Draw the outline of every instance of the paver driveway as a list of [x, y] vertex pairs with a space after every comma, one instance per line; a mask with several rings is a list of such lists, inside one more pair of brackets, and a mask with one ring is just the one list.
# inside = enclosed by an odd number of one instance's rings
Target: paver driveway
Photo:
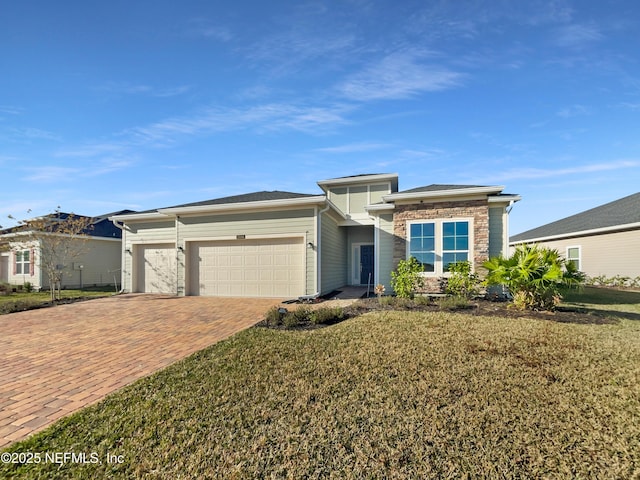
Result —
[[277, 299], [249, 299], [198, 297], [179, 297], [131, 294], [0, 316], [0, 448], [42, 429], [61, 417], [99, 400], [118, 389], [258, 322], [269, 307], [280, 303]]

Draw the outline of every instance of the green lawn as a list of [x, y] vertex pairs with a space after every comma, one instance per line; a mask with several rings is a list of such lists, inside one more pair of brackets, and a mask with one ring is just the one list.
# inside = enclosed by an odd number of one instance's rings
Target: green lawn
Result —
[[[0, 295], [0, 314], [24, 310], [51, 302], [51, 294], [49, 290], [38, 292], [18, 292], [7, 295]], [[113, 287], [105, 287], [101, 288], [91, 288], [80, 290], [61, 290], [61, 300], [66, 301], [70, 299], [74, 299], [86, 297], [90, 298], [94, 298], [113, 295], [115, 293]]]
[[[576, 324], [518, 318], [476, 317], [459, 313], [427, 312], [373, 312], [327, 328], [307, 331], [287, 331], [252, 328], [149, 377], [64, 420], [6, 451], [36, 453], [56, 452], [95, 453], [99, 464], [49, 463], [22, 465], [0, 464], [0, 478], [352, 478], [639, 478], [640, 466], [640, 321], [623, 318], [612, 324]], [[107, 463], [107, 455], [121, 456], [122, 463]], [[635, 303], [623, 309], [634, 314]], [[598, 300], [587, 292], [589, 303]]]

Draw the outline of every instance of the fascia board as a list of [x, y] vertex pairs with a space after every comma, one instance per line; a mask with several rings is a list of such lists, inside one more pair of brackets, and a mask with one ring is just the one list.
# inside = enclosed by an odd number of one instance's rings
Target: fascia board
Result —
[[405, 193], [400, 192], [382, 196], [383, 200], [387, 202], [408, 200], [429, 199], [444, 198], [479, 195], [489, 195], [499, 193], [506, 187], [502, 186], [493, 186], [491, 187], [479, 187], [447, 190], [429, 191]]
[[159, 213], [169, 216], [182, 215], [196, 215], [210, 213], [217, 213], [237, 211], [244, 211], [285, 208], [323, 204], [327, 201], [324, 195], [308, 197], [293, 199], [269, 200], [264, 201], [233, 203], [227, 204], [205, 205], [186, 207], [174, 207], [158, 209]]
[[386, 203], [384, 204], [377, 204], [369, 205], [365, 206], [365, 210], [370, 212], [374, 212], [391, 211], [395, 208], [395, 204], [393, 203]]
[[168, 216], [158, 212], [150, 212], [147, 213], [119, 215], [108, 217], [109, 220], [113, 222], [117, 221], [126, 223], [128, 221], [136, 221], [159, 220], [166, 220]]
[[624, 231], [640, 229], [640, 222], [618, 225], [613, 226], [567, 233], [534, 238], [526, 239], [510, 242], [509, 243], [510, 246], [521, 244], [542, 242], [546, 241], [557, 240], [588, 236], [609, 233], [614, 233], [620, 231]]
[[502, 195], [500, 196], [489, 196], [488, 198], [488, 202], [491, 203], [507, 203], [521, 201], [522, 197], [518, 195]]

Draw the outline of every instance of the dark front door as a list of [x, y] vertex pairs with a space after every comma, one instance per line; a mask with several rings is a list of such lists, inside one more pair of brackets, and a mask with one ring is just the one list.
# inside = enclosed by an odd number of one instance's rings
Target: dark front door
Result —
[[373, 245], [360, 245], [360, 283], [364, 285], [371, 283], [373, 283], [374, 279], [373, 277], [374, 273], [374, 250]]

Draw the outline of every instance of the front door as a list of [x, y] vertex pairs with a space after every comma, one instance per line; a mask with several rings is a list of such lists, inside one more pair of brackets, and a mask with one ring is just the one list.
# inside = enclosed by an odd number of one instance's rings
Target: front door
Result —
[[372, 284], [374, 280], [373, 276], [374, 274], [374, 249], [373, 245], [360, 245], [360, 284], [365, 285]]

